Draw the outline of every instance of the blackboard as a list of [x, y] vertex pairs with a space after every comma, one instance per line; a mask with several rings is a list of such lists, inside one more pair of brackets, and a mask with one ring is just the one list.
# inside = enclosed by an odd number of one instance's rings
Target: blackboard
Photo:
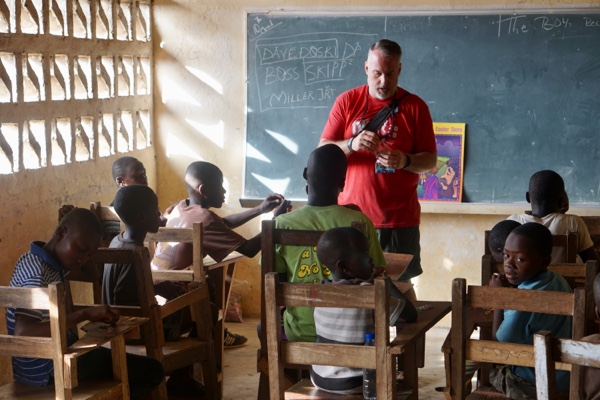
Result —
[[399, 85], [421, 97], [428, 104], [434, 122], [466, 122], [465, 162], [463, 202], [508, 204], [523, 201], [530, 174], [541, 169], [552, 169], [563, 175], [572, 205], [600, 205], [600, 13], [563, 11], [559, 14], [536, 10], [517, 14], [497, 13], [453, 15], [311, 15], [268, 13], [247, 14], [247, 74], [246, 157], [244, 180], [244, 197], [252, 200], [277, 190], [293, 200], [306, 198], [302, 172], [309, 154], [315, 148], [335, 97], [347, 89], [367, 83], [363, 65], [370, 45], [379, 38], [389, 38], [401, 44], [403, 67]]

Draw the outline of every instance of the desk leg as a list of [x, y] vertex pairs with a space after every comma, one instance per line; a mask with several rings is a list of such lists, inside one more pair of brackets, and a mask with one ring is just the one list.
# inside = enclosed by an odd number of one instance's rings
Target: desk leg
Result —
[[219, 313], [219, 317], [213, 331], [214, 332], [213, 337], [215, 349], [215, 356], [216, 362], [221, 371], [221, 389], [223, 389], [224, 375], [223, 376], [224, 354], [224, 332], [225, 326], [224, 324], [233, 274], [235, 269], [235, 263], [231, 263], [227, 265], [208, 272], [210, 279], [214, 282], [215, 292], [215, 304]]
[[417, 358], [418, 343], [413, 342], [412, 344], [408, 346], [403, 354], [402, 361], [403, 359], [404, 382], [404, 387], [413, 391], [409, 399], [414, 400], [418, 400], [418, 371]]

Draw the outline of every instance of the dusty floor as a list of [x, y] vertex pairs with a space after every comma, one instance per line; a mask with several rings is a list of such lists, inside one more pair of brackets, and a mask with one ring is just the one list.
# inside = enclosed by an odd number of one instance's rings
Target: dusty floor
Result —
[[[235, 333], [245, 335], [248, 339], [247, 344], [239, 348], [226, 350], [225, 355], [224, 378], [224, 400], [247, 400], [256, 399], [258, 383], [258, 374], [256, 370], [256, 360], [259, 344], [256, 332], [257, 319], [251, 319], [245, 318], [244, 323], [227, 323], [228, 328]], [[425, 368], [419, 370], [419, 381], [420, 385], [419, 394], [419, 399], [444, 399], [443, 394], [436, 392], [434, 387], [443, 386], [445, 382], [444, 364], [441, 346], [448, 332], [448, 328], [439, 328], [435, 327], [427, 333]]]

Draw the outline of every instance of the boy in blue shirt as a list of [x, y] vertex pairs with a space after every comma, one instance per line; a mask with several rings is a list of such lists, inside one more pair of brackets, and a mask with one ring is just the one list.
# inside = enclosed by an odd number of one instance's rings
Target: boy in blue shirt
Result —
[[[526, 223], [511, 232], [504, 245], [504, 274], [494, 274], [490, 280], [489, 286], [500, 287], [516, 286], [523, 290], [543, 290], [563, 292], [572, 292], [571, 288], [562, 276], [547, 269], [551, 261], [552, 245], [552, 235], [546, 227], [537, 223]], [[498, 341], [521, 344], [533, 344], [533, 334], [539, 331], [548, 330], [556, 337], [571, 338], [572, 317], [568, 316], [525, 312], [513, 310], [502, 310], [494, 309], [493, 335]], [[491, 371], [490, 380], [495, 388], [511, 398], [520, 399], [536, 398], [535, 381], [535, 373], [533, 367], [505, 366]], [[569, 391], [569, 373], [565, 371], [557, 371], [557, 392]]]
[[[75, 208], [63, 217], [50, 240], [46, 243], [42, 242], [32, 242], [29, 252], [25, 253], [18, 261], [10, 283], [14, 287], [47, 287], [50, 283], [67, 279], [70, 274], [80, 273], [80, 268], [98, 248], [102, 233], [102, 227], [98, 219], [89, 209]], [[164, 380], [164, 372], [160, 362], [151, 358], [127, 354], [127, 364], [131, 397], [136, 399], [143, 398], [154, 390]], [[9, 334], [25, 336], [50, 336], [50, 324], [47, 310], [36, 310], [7, 308], [6, 313], [7, 329]], [[13, 373], [16, 381], [39, 386], [52, 384], [54, 377], [53, 363], [51, 360], [13, 357]], [[89, 352], [78, 359], [77, 374], [79, 381], [113, 377], [111, 351], [102, 347]], [[95, 306], [71, 313], [67, 315], [67, 328], [76, 329], [78, 323], [85, 321], [111, 323], [115, 323], [119, 318], [119, 313], [108, 306]], [[77, 340], [76, 334], [70, 333], [68, 340], [70, 344]]]

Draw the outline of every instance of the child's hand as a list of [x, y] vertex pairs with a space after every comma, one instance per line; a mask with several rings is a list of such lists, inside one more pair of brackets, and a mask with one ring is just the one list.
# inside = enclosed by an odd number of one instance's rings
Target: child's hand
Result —
[[58, 211], [58, 222], [60, 222], [66, 214], [76, 208], [75, 206], [71, 205], [62, 205]]
[[92, 322], [100, 322], [108, 324], [115, 324], [119, 319], [120, 315], [118, 310], [112, 308], [106, 305], [91, 307], [85, 310], [85, 315], [88, 320]]
[[285, 200], [275, 209], [274, 213], [274, 217], [276, 217], [279, 215], [284, 214], [291, 211], [292, 208], [291, 203], [289, 200]]
[[489, 286], [492, 287], [511, 287], [511, 286], [506, 277], [504, 274], [494, 273], [491, 278], [489, 282]]
[[284, 204], [285, 199], [282, 195], [278, 194], [270, 194], [265, 198], [259, 206], [260, 210], [264, 213], [270, 212], [278, 206], [282, 205], [283, 202]]

